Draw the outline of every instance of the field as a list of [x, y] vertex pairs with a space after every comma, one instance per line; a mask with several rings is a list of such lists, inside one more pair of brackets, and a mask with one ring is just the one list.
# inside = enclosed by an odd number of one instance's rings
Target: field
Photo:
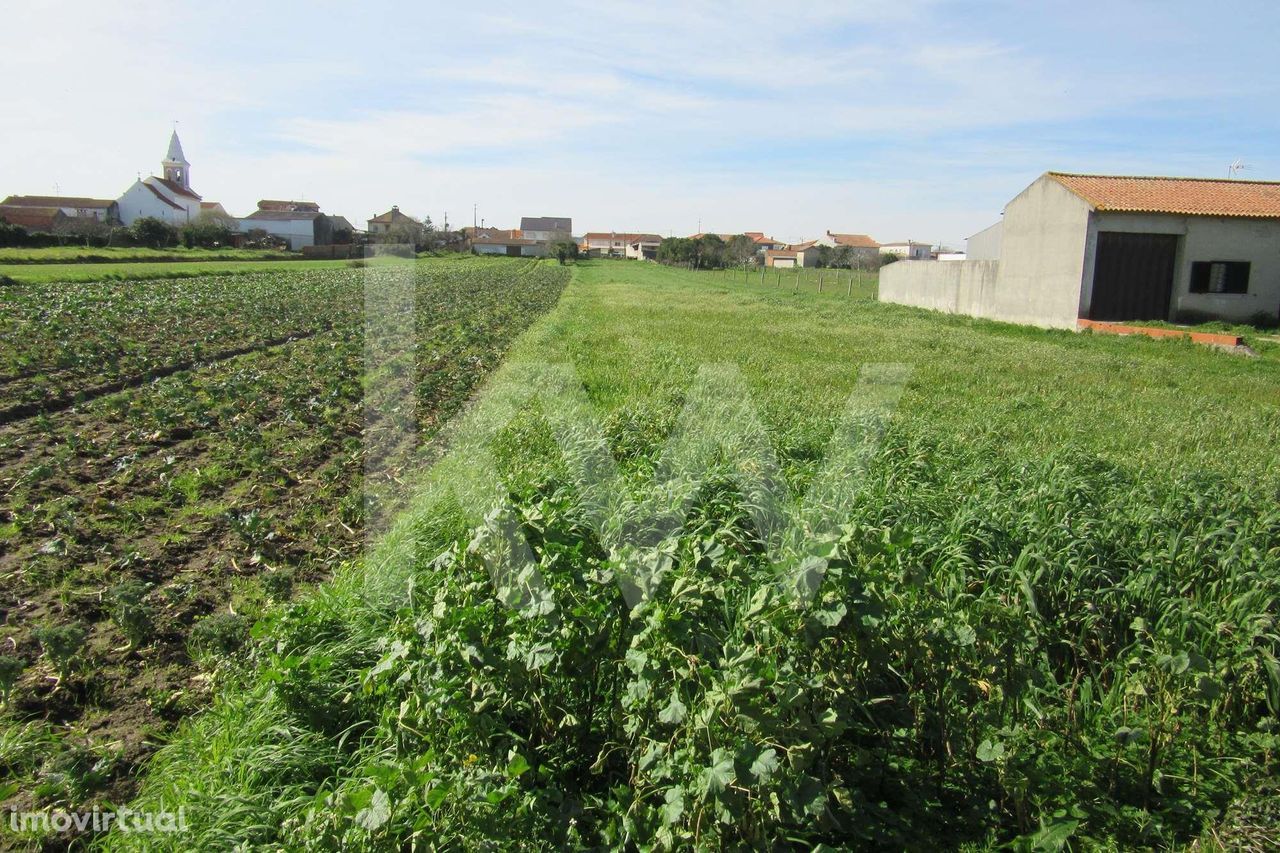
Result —
[[58, 284], [106, 281], [131, 281], [222, 276], [250, 273], [295, 271], [305, 269], [346, 269], [359, 267], [359, 262], [336, 260], [332, 261], [274, 260], [192, 260], [179, 261], [140, 261], [114, 260], [102, 262], [34, 263], [0, 263], [0, 287], [6, 278], [22, 284]]
[[366, 410], [365, 383], [386, 381], [365, 371], [366, 352], [388, 328], [367, 325], [366, 277], [376, 291], [385, 276], [408, 280], [401, 306], [420, 346], [410, 353], [421, 377], [407, 411], [425, 440], [459, 407], [515, 338], [555, 302], [568, 276], [564, 270], [535, 262], [462, 260], [323, 269], [299, 262], [265, 272], [192, 278], [11, 285], [0, 289], [0, 609], [8, 642], [0, 658], [0, 766], [0, 800], [13, 809], [34, 803], [68, 806], [129, 799], [138, 765], [176, 720], [206, 701], [209, 684], [199, 665], [206, 655], [237, 649], [260, 613], [360, 551], [371, 498], [394, 500], [395, 485], [367, 483], [369, 431], [381, 428], [383, 414]]
[[[1280, 674], [1275, 616], [1280, 587], [1280, 350], [1259, 340], [1254, 360], [1184, 344], [1047, 332], [929, 314], [824, 291], [822, 295], [639, 264], [581, 263], [557, 307], [525, 334], [487, 385], [383, 545], [308, 596], [263, 617], [247, 656], [208, 663], [217, 699], [153, 759], [137, 808], [185, 810], [191, 833], [171, 845], [223, 848], [236, 841], [318, 848], [696, 846], [1062, 847], [1274, 846]], [[734, 453], [710, 454], [695, 481], [667, 480], [665, 535], [635, 538], [656, 475], [705, 365], [735, 364], [791, 495], [822, 481], [827, 446], [864, 363], [909, 365], [908, 385], [832, 528], [814, 536], [796, 560], [818, 592], [806, 600], [782, 587]], [[616, 501], [602, 512], [582, 474], [601, 447], [566, 414], [582, 404], [617, 464]], [[546, 364], [571, 365], [582, 394], [518, 405], [509, 398]], [[471, 499], [488, 457], [503, 479], [496, 511], [480, 518]], [[513, 531], [530, 543], [537, 573], [506, 577]], [[107, 848], [161, 847], [167, 840], [113, 834]]]
[[155, 249], [140, 247], [97, 247], [67, 246], [34, 248], [0, 248], [0, 265], [93, 263], [223, 261], [268, 260], [290, 260], [300, 258], [297, 254], [282, 251], [246, 249], [190, 249], [178, 247], [163, 249]]
[[[449, 450], [418, 480], [399, 472], [409, 496], [394, 528], [367, 554], [343, 525], [359, 523], [361, 504], [346, 502], [368, 448], [353, 408], [401, 370], [360, 387], [348, 336], [320, 330], [358, 308], [342, 300], [350, 270], [262, 282], [279, 306], [269, 316], [218, 315], [219, 294], [193, 279], [179, 300], [146, 299], [147, 289], [180, 283], [106, 283], [83, 297], [118, 306], [125, 292], [168, 326], [169, 311], [220, 318], [150, 345], [170, 359], [195, 341], [220, 352], [220, 323], [240, 317], [242, 337], [267, 347], [3, 426], [4, 489], [9, 491], [5, 602], [27, 669], [0, 736], [0, 764], [17, 780], [12, 803], [60, 804], [130, 792], [146, 745], [103, 745], [197, 710], [147, 764], [137, 809], [185, 811], [189, 834], [173, 837], [111, 834], [105, 848], [1275, 846], [1280, 634], [1280, 346], [1253, 339], [1257, 359], [1184, 344], [1015, 328], [874, 303], [870, 288], [682, 271], [635, 263], [583, 262], [560, 294], [562, 269], [480, 262], [422, 262], [419, 306], [453, 306], [416, 323], [420, 414], [428, 439], [521, 332], [473, 406], [443, 433]], [[6, 346], [6, 360], [41, 360], [41, 372], [62, 397], [138, 375], [163, 357], [115, 350], [107, 332]], [[776, 492], [828, 495], [835, 526], [814, 528], [779, 564], [753, 484], [769, 464], [741, 464], [754, 411], [776, 460]], [[749, 396], [710, 422], [729, 445], [686, 478], [668, 446], [707, 398], [699, 382], [738, 377]], [[846, 401], [869, 363], [907, 369], [905, 390], [878, 438], [875, 419], [846, 434]], [[49, 622], [93, 625], [85, 656], [52, 691], [58, 644], [39, 645], [30, 631]], [[133, 643], [121, 577], [152, 583], [153, 632]], [[868, 438], [849, 470], [828, 468], [832, 434]], [[542, 372], [572, 370], [556, 398], [522, 400]], [[602, 450], [617, 461], [609, 495], [591, 487]], [[512, 541], [526, 541], [536, 563], [513, 575]], [[253, 277], [224, 279], [222, 299], [235, 306]], [[105, 697], [84, 674], [90, 664], [109, 674]], [[293, 582], [327, 578], [288, 602]], [[311, 287], [327, 312], [294, 297]], [[39, 300], [13, 303], [35, 322]]]

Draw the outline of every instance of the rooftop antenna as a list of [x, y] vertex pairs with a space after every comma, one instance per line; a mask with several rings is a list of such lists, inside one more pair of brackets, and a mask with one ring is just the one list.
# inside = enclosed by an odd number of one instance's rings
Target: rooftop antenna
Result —
[[1240, 158], [1236, 158], [1230, 165], [1228, 168], [1228, 179], [1235, 179], [1241, 171], [1251, 170], [1252, 166], [1247, 164]]

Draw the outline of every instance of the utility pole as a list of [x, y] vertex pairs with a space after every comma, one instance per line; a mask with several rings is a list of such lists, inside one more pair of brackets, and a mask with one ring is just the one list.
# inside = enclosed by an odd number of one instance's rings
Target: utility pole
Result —
[[477, 224], [477, 218], [478, 204], [473, 204], [473, 229], [475, 229]]

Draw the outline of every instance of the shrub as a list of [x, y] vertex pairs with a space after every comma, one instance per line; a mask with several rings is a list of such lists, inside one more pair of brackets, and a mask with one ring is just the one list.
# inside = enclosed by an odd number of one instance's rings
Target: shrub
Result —
[[176, 228], [168, 223], [154, 217], [144, 217], [135, 221], [131, 227], [132, 237], [141, 245], [158, 249], [170, 247], [177, 245], [179, 234]]

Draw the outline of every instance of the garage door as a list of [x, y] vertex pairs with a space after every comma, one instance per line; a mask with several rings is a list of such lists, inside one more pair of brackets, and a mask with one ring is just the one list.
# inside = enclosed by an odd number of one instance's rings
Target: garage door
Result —
[[1129, 320], [1168, 320], [1169, 313], [1178, 235], [1119, 232], [1099, 232], [1089, 319], [1122, 321]]

